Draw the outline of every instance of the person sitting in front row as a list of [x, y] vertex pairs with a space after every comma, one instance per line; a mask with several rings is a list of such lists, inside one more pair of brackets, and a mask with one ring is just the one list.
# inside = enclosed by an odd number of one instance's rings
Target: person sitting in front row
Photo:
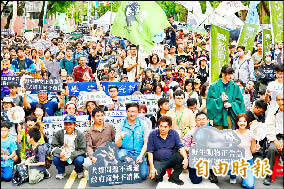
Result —
[[150, 168], [150, 173], [149, 175], [150, 179], [155, 179], [156, 182], [160, 182], [163, 181], [163, 177], [166, 173], [165, 169], [173, 168], [174, 170], [171, 175], [168, 181], [179, 185], [183, 185], [185, 183], [179, 179], [179, 175], [181, 174], [183, 169], [186, 169], [188, 165], [188, 161], [186, 152], [180, 139], [179, 135], [176, 130], [171, 129], [172, 125], [172, 121], [171, 117], [166, 116], [162, 116], [158, 121], [159, 128], [151, 132], [149, 136], [147, 147], [148, 157]]

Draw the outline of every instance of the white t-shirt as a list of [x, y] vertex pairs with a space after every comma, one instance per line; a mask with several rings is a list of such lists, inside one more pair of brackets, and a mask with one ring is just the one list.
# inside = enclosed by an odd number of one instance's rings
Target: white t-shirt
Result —
[[[128, 56], [127, 56], [124, 61], [124, 65], [123, 68], [128, 68], [136, 64], [136, 57]], [[127, 74], [129, 82], [135, 82], [135, 78], [137, 74], [138, 70], [137, 72], [137, 68], [139, 71], [140, 67], [138, 64], [138, 66], [134, 68], [130, 71], [127, 72]]]
[[276, 95], [280, 93], [284, 94], [283, 93], [283, 84], [280, 84], [278, 81], [274, 80], [276, 81], [272, 81], [268, 84], [267, 89], [268, 90], [271, 92], [271, 99], [270, 106], [277, 106], [276, 101]]

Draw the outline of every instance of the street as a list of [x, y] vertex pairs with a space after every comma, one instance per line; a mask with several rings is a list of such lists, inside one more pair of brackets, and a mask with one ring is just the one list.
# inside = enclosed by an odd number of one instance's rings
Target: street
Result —
[[[239, 176], [237, 180], [237, 184], [229, 184], [229, 176], [223, 177], [218, 177], [220, 183], [216, 184], [210, 183], [208, 179], [204, 179], [201, 184], [194, 185], [190, 181], [188, 177], [188, 173], [186, 169], [180, 177], [185, 183], [184, 185], [180, 186], [174, 184], [167, 181], [168, 178], [167, 173], [164, 177], [164, 181], [158, 184], [153, 182], [149, 178], [141, 183], [135, 184], [119, 185], [104, 187], [98, 187], [101, 188], [144, 188], [151, 189], [176, 188], [185, 189], [189, 188], [210, 189], [236, 189], [241, 188], [241, 180]], [[51, 178], [45, 179], [37, 184], [33, 185], [29, 184], [30, 183], [25, 183], [17, 187], [12, 186], [11, 182], [7, 183], [5, 182], [1, 182], [1, 188], [9, 189], [20, 188], [38, 189], [53, 188], [55, 189], [60, 188], [66, 188], [64, 189], [71, 188], [73, 189], [78, 188], [90, 188], [87, 181], [87, 177], [78, 179], [76, 174], [74, 170], [74, 166], [73, 165], [66, 167], [66, 171], [67, 175], [64, 179], [60, 180], [56, 179], [55, 176], [57, 173], [56, 169], [54, 165], [52, 165], [49, 170], [50, 174], [51, 174]], [[283, 189], [283, 176], [276, 176], [276, 181], [271, 184], [270, 186], [266, 186], [262, 184], [262, 179], [256, 179], [255, 189]]]

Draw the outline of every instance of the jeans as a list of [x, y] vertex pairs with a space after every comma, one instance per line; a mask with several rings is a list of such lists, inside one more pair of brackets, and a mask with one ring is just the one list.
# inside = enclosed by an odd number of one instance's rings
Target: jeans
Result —
[[195, 168], [188, 167], [189, 175], [189, 177], [192, 183], [194, 184], [198, 184], [202, 182], [202, 177], [198, 176], [197, 177], [196, 170]]
[[[59, 157], [53, 157], [53, 162], [56, 167], [57, 171], [58, 169], [58, 174], [64, 174], [65, 172], [65, 166], [70, 165], [65, 161], [66, 162], [61, 161]], [[75, 167], [76, 174], [77, 173], [82, 173], [83, 171], [84, 156], [79, 156], [75, 158], [72, 163]]]
[[[140, 154], [139, 152], [131, 151], [124, 149], [119, 149], [118, 152], [118, 157], [120, 161], [123, 161], [123, 157], [125, 156], [129, 156], [135, 160], [136, 160], [136, 159]], [[148, 168], [145, 156], [142, 158], [142, 162], [140, 166], [140, 176], [144, 181], [147, 178], [148, 174]]]
[[171, 175], [170, 178], [174, 179], [175, 180], [179, 179], [179, 175], [182, 173], [183, 167], [182, 163], [183, 159], [179, 152], [175, 152], [177, 153], [172, 154], [170, 158], [165, 160], [160, 161], [154, 160], [154, 166], [157, 171], [158, 175], [157, 175], [156, 179], [159, 179], [163, 177], [166, 172], [165, 171], [166, 169], [173, 168], [174, 170]]
[[[248, 189], [249, 188], [254, 188], [255, 182], [255, 178], [253, 174], [253, 172], [254, 171], [250, 170], [250, 168], [253, 164], [253, 159], [251, 159], [246, 161], [250, 164], [247, 171], [247, 177], [242, 179], [242, 185], [243, 187]], [[229, 170], [228, 174], [228, 176], [229, 174], [231, 179], [235, 179], [238, 177], [235, 175], [231, 175], [231, 170]]]
[[7, 182], [8, 182], [12, 179], [13, 173], [13, 167], [8, 166], [6, 167], [1, 167], [1, 180], [3, 180]]

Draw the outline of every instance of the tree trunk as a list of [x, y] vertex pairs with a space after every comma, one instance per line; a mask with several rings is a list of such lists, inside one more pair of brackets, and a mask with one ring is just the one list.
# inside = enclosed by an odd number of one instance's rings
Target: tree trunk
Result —
[[39, 27], [43, 28], [43, 17], [44, 13], [45, 1], [43, 1], [43, 3], [41, 11], [39, 15], [39, 19], [38, 26], [41, 26]]
[[11, 18], [12, 20], [13, 14], [13, 10], [12, 10], [7, 18], [7, 22], [5, 26], [4, 27], [5, 29], [9, 29]]

